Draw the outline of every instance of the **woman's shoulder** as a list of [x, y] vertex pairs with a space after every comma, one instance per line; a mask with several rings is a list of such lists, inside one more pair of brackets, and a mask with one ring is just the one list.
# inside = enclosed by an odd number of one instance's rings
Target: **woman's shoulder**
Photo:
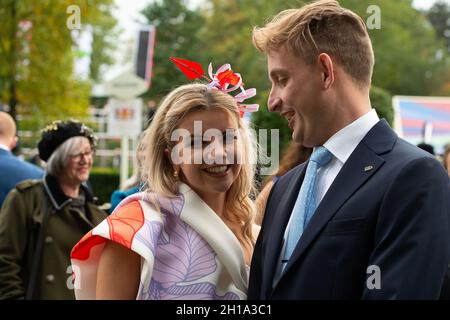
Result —
[[21, 192], [24, 192], [28, 190], [30, 191], [35, 189], [36, 188], [41, 187], [42, 184], [43, 186], [43, 180], [41, 179], [27, 179], [29, 180], [25, 180], [18, 183], [15, 188], [16, 189]]
[[155, 205], [152, 201], [149, 201], [146, 197], [141, 194], [134, 194], [124, 199], [116, 208], [108, 218], [110, 221], [119, 219], [125, 221], [125, 220], [129, 221], [134, 224], [138, 223], [143, 224], [145, 220], [163, 222], [159, 206]]
[[[24, 208], [28, 208], [32, 207], [41, 200], [34, 200], [37, 199], [42, 199], [44, 192], [43, 194], [42, 180], [31, 179], [20, 182], [8, 193], [4, 200], [3, 205], [3, 210], [6, 210], [11, 207], [15, 214], [19, 213], [18, 207]], [[24, 210], [28, 212], [32, 210]]]
[[97, 241], [103, 243], [107, 240], [117, 243], [129, 249], [132, 249], [132, 244], [136, 235], [145, 223], [145, 217], [144, 212], [140, 203], [138, 200], [133, 200], [120, 206], [109, 216], [88, 233], [75, 247], [72, 253], [73, 258], [79, 256], [78, 252], [88, 249], [92, 247], [91, 243], [97, 244]]
[[140, 202], [136, 199], [137, 200], [132, 200], [128, 202], [117, 207], [111, 215], [110, 218], [119, 217], [127, 217], [131, 218], [135, 217], [136, 218], [140, 217], [144, 215], [142, 206]]

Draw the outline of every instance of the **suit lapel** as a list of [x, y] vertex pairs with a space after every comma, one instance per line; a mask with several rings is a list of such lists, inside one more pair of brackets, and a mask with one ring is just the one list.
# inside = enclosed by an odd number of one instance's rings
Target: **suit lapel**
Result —
[[371, 130], [357, 147], [344, 165], [322, 200], [307, 227], [302, 235], [296, 248], [293, 253], [291, 258], [286, 267], [285, 272], [288, 272], [293, 263], [300, 259], [309, 246], [339, 209], [363, 184], [373, 176], [384, 163], [384, 159], [378, 154], [391, 150], [397, 138], [386, 122], [382, 120], [376, 125]]
[[268, 281], [267, 285], [268, 287], [266, 292], [272, 292], [272, 285], [274, 276], [283, 244], [283, 237], [299, 191], [305, 175], [306, 167], [306, 163], [297, 167], [293, 177], [288, 184], [286, 190], [279, 190], [278, 192], [283, 193], [278, 206], [275, 206], [276, 210], [272, 214], [270, 225], [264, 227], [267, 228], [271, 228], [266, 238], [267, 246], [265, 249], [266, 256], [263, 263], [266, 265], [263, 267], [264, 272], [263, 279], [267, 279]]

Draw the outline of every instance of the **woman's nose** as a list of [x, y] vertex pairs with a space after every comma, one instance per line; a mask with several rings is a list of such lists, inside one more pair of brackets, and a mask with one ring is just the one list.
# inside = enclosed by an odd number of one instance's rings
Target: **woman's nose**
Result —
[[224, 164], [226, 161], [228, 152], [227, 149], [226, 143], [218, 141], [215, 141], [210, 145], [211, 149], [207, 153], [206, 157], [207, 161], [208, 164], [212, 164], [212, 162], [216, 164]]

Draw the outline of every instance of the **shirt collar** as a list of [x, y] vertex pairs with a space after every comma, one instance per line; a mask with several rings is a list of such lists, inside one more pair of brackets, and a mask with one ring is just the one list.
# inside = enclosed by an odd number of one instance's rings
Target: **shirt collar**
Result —
[[379, 120], [378, 116], [375, 109], [371, 109], [371, 110], [333, 135], [324, 145], [336, 158], [344, 164], [350, 156], [354, 150], [364, 137]]
[[10, 150], [6, 145], [2, 144], [0, 144], [0, 149], [2, 149], [10, 152]]
[[[64, 194], [64, 193], [60, 187], [57, 177], [53, 176], [54, 175], [47, 174], [44, 179], [44, 186], [50, 199], [51, 199], [52, 203], [57, 210], [59, 210], [65, 206], [73, 201], [71, 198]], [[80, 187], [84, 193], [86, 203], [87, 202], [91, 202], [94, 203], [95, 199], [87, 187], [83, 184], [81, 184]]]

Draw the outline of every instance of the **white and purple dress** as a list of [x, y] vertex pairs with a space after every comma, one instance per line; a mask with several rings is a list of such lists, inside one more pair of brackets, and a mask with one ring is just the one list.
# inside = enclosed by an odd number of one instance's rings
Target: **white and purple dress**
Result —
[[[141, 265], [140, 284], [136, 299], [143, 300], [176, 299], [198, 300], [203, 299], [215, 299], [234, 300], [246, 298], [248, 274], [239, 242], [233, 233], [209, 206], [187, 185], [180, 183], [179, 196], [175, 198], [167, 198], [158, 196], [153, 193], [140, 193], [132, 195], [123, 200], [110, 216], [84, 236], [72, 251], [71, 258], [74, 275], [75, 294], [77, 299], [95, 299], [98, 266], [100, 255], [108, 240], [116, 242], [132, 250], [141, 256]], [[159, 212], [149, 199], [156, 201], [160, 208]]]

